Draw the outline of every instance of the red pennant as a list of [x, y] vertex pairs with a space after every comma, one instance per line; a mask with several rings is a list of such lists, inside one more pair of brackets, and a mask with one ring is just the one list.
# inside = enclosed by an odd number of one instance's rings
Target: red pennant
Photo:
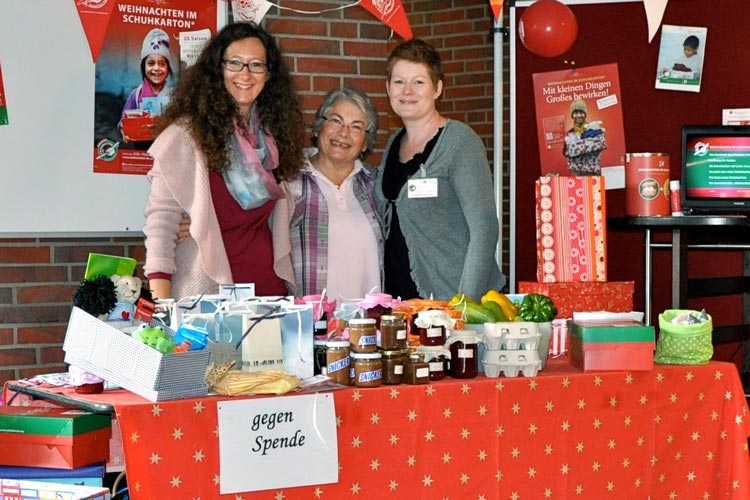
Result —
[[495, 21], [498, 21], [500, 17], [502, 10], [503, 4], [503, 0], [490, 0], [491, 7], [493, 12]]
[[402, 5], [401, 0], [362, 0], [360, 4], [397, 33], [406, 40], [410, 40], [413, 36], [407, 17]]
[[74, 0], [81, 22], [89, 44], [93, 61], [96, 62], [101, 49], [111, 14], [118, 0]]

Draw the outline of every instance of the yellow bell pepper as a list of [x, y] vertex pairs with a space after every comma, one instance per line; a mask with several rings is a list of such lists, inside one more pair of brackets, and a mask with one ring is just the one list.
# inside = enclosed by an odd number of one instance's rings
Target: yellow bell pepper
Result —
[[503, 294], [495, 290], [490, 290], [480, 299], [480, 303], [483, 304], [489, 300], [498, 304], [502, 310], [508, 321], [513, 321], [518, 314], [518, 308]]

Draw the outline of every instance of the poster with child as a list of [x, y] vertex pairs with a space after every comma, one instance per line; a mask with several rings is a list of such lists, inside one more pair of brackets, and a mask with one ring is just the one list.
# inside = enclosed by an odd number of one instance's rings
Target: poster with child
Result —
[[622, 101], [617, 63], [533, 74], [538, 143], [542, 175], [580, 176], [587, 175], [601, 175], [605, 177], [606, 189], [624, 188], [624, 176], [625, 144], [622, 111]]
[[706, 27], [692, 27], [668, 25], [663, 25], [660, 48], [657, 66], [655, 89], [662, 89], [695, 92], [700, 92], [700, 85], [702, 77], [703, 60], [707, 31]]

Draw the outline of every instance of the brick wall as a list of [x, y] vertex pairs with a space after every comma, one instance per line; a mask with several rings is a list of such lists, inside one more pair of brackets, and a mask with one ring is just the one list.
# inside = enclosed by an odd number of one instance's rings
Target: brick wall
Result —
[[[87, 257], [90, 252], [130, 256], [142, 263], [144, 252], [141, 237], [119, 238], [104, 236], [95, 238], [52, 238], [0, 239], [0, 382], [44, 373], [66, 371], [61, 347], [71, 306], [71, 297], [83, 277]], [[401, 124], [391, 112], [385, 92], [384, 71], [387, 53], [400, 39], [362, 7], [354, 6], [317, 15], [308, 15], [272, 8], [266, 17], [265, 25], [278, 39], [295, 78], [309, 123], [323, 96], [329, 89], [345, 85], [354, 86], [370, 94], [380, 114], [378, 150], [367, 160], [376, 165], [389, 133]], [[492, 161], [493, 83], [492, 40], [488, 32], [493, 24], [488, 0], [402, 0], [414, 34], [434, 44], [440, 51], [446, 75], [445, 91], [439, 107], [445, 115], [469, 123], [483, 139]], [[299, 0], [279, 2], [286, 8], [308, 11], [316, 11], [349, 4], [349, 0], [316, 2]], [[136, 272], [141, 275], [140, 264]]]

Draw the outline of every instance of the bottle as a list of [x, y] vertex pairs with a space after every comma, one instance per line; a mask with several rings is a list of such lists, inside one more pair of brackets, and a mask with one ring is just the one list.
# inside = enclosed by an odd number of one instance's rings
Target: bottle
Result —
[[681, 216], [683, 215], [681, 203], [680, 182], [679, 180], [670, 180], [669, 184], [670, 190], [670, 207], [672, 216]]

